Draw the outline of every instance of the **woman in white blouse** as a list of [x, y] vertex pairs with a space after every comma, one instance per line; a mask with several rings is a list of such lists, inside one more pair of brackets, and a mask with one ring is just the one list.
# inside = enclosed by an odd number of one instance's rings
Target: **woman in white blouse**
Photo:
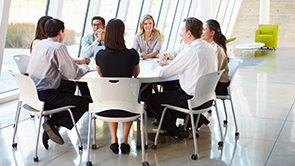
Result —
[[203, 32], [201, 38], [209, 43], [211, 43], [215, 50], [217, 55], [218, 61], [218, 70], [222, 70], [225, 69], [225, 70], [218, 83], [215, 91], [217, 95], [227, 95], [227, 88], [229, 84], [230, 80], [229, 81], [228, 70], [229, 72], [228, 65], [229, 59], [226, 53], [227, 52], [226, 43], [226, 37], [222, 34], [221, 30], [220, 25], [216, 20], [210, 19], [209, 20], [208, 19], [204, 25], [203, 30]]

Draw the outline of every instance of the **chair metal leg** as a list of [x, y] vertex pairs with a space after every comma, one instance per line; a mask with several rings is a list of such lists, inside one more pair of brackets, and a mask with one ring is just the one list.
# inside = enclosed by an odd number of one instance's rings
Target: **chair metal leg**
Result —
[[186, 132], [187, 128], [187, 127], [189, 119], [189, 115], [187, 115], [185, 121], [184, 129]]
[[38, 128], [36, 141], [35, 154], [34, 158], [33, 158], [36, 163], [38, 161], [38, 157], [37, 153], [38, 149], [39, 138], [41, 126], [42, 120], [43, 115], [42, 117], [43, 111], [40, 111], [39, 119], [39, 123]]
[[[195, 150], [193, 155], [190, 157], [194, 160], [196, 160], [198, 156], [198, 150], [197, 143], [196, 132], [196, 128], [194, 124], [195, 124], [194, 121], [194, 117], [192, 113], [190, 113], [192, 130], [193, 135], [194, 145]], [[197, 120], [196, 119], [196, 124], [198, 124], [200, 118], [200, 114], [199, 113]]]
[[235, 136], [239, 136], [238, 127], [235, 114], [234, 109], [234, 108], [231, 96], [230, 95], [230, 99], [229, 99], [231, 104], [232, 110], [232, 112], [234, 120], [236, 131]]
[[89, 117], [88, 128], [88, 133], [87, 148], [87, 163], [90, 163], [91, 166], [91, 162], [89, 158], [90, 158], [90, 146], [91, 132], [91, 125], [92, 117], [92, 113], [89, 113]]
[[146, 163], [145, 160], [145, 153], [144, 138], [145, 140], [144, 135], [143, 122], [143, 118], [144, 114], [141, 114], [140, 119], [141, 123], [140, 128], [141, 126], [141, 143], [142, 157], [142, 164], [144, 165], [148, 165], [147, 161]]
[[76, 131], [78, 137], [79, 143], [79, 151], [82, 151], [83, 148], [81, 138], [77, 128], [76, 123], [73, 116], [72, 112], [69, 108], [68, 111], [71, 117], [72, 122]]
[[221, 139], [220, 143], [219, 141], [218, 144], [219, 146], [223, 146], [223, 141], [224, 141], [222, 129], [220, 120], [218, 110], [216, 103], [216, 101], [213, 102], [215, 102], [215, 106], [216, 114], [218, 120], [220, 133]]
[[92, 149], [97, 149], [96, 144], [96, 119], [98, 118], [94, 117], [92, 118], [93, 120], [93, 142]]
[[225, 116], [224, 125], [227, 125], [228, 121], [227, 111], [226, 108], [225, 101], [226, 100], [222, 99], [224, 108]]
[[167, 110], [167, 107], [165, 107], [162, 113], [158, 128], [155, 138], [154, 143], [152, 146], [152, 149], [155, 149], [153, 150], [157, 149], [157, 142], [160, 130], [162, 125], [166, 110]]
[[147, 114], [145, 110], [144, 113], [144, 117], [145, 127], [145, 131], [144, 129], [145, 133], [145, 148], [149, 147], [148, 146], [148, 136], [147, 123]]
[[15, 148], [17, 147], [17, 143], [15, 142], [15, 138], [17, 130], [19, 118], [21, 108], [22, 102], [20, 101], [18, 101], [17, 109], [15, 117], [14, 131], [12, 143], [12, 147]]

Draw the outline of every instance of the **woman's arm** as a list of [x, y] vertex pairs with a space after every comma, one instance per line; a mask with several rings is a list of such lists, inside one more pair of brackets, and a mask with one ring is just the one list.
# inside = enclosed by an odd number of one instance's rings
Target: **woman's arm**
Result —
[[140, 69], [139, 62], [134, 68], [133, 76], [136, 78], [139, 74], [140, 73]]
[[102, 76], [102, 74], [99, 66], [97, 64], [96, 66], [96, 70], [100, 76], [101, 78]]
[[159, 51], [157, 50], [152, 50], [154, 51], [149, 54], [141, 53], [141, 56], [143, 59], [147, 59], [156, 57], [159, 53]]

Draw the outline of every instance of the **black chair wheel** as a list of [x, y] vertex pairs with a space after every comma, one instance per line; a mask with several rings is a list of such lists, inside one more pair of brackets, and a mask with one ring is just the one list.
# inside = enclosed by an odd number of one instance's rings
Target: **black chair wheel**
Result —
[[34, 118], [34, 116], [32, 115], [29, 116], [32, 118]]
[[88, 166], [92, 166], [92, 163], [89, 161], [87, 161], [86, 164]]
[[38, 157], [33, 157], [34, 162], [38, 162]]
[[94, 150], [98, 148], [97, 147], [94, 143], [92, 146], [93, 151]]
[[13, 144], [12, 145], [13, 148], [17, 148], [17, 143], [15, 143]]
[[196, 160], [197, 159], [197, 155], [195, 154], [194, 153], [191, 157], [191, 159]]
[[223, 146], [223, 142], [221, 141], [219, 141], [218, 144], [219, 147], [222, 147]]
[[148, 149], [148, 145], [145, 145], [145, 150]]
[[209, 110], [208, 113], [211, 114], [212, 112], [212, 110]]
[[78, 147], [80, 152], [81, 151], [83, 150], [83, 146], [80, 146]]
[[237, 138], [239, 136], [239, 132], [236, 132], [235, 135]]
[[149, 166], [149, 163], [148, 162], [144, 162], [143, 161], [142, 166]]
[[157, 145], [154, 145], [154, 144], [150, 147], [154, 150], [158, 149], [157, 148]]
[[224, 120], [224, 125], [227, 125], [228, 121], [226, 120]]

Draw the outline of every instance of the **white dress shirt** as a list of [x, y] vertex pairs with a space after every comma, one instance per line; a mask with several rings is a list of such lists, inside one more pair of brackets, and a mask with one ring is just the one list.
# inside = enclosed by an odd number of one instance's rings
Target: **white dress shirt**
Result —
[[175, 57], [183, 50], [189, 47], [189, 45], [184, 43], [183, 41], [181, 44], [179, 44], [177, 48], [173, 50], [167, 51], [164, 52], [166, 53], [170, 53], [171, 56]]
[[199, 78], [203, 75], [208, 73], [217, 71], [218, 61], [215, 52], [213, 48], [209, 43], [205, 42], [200, 39], [197, 39], [191, 43], [188, 48], [181, 51], [172, 62], [168, 65], [163, 67], [159, 66], [155, 69], [160, 77], [167, 78], [175, 75], [179, 75], [179, 82], [182, 89], [189, 95], [194, 95], [195, 91], [195, 86]]
[[[95, 33], [90, 33], [92, 34], [89, 34], [84, 37], [83, 36], [82, 43], [83, 57], [89, 57], [87, 58], [93, 57], [96, 53], [95, 51], [99, 52], [99, 50], [95, 48], [98, 46], [104, 46], [103, 40], [101, 38], [100, 42], [97, 41], [97, 37], [93, 34]], [[102, 48], [104, 47], [99, 47]]]

